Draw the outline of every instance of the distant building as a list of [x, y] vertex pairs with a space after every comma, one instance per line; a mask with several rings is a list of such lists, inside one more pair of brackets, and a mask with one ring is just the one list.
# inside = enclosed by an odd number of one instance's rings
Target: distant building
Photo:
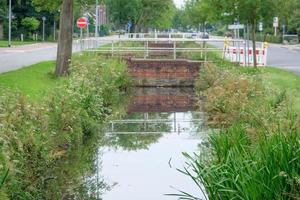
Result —
[[99, 7], [99, 25], [103, 25], [108, 23], [107, 18], [107, 9], [105, 5], [101, 4]]

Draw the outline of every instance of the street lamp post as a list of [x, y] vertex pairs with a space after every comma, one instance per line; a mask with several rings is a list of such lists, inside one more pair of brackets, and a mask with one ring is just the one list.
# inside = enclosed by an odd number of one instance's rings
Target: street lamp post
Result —
[[46, 17], [42, 17], [43, 23], [43, 41], [45, 41], [45, 25]]
[[11, 47], [11, 31], [12, 17], [12, 0], [9, 0], [9, 36], [8, 47]]
[[95, 37], [98, 37], [98, 33], [99, 21], [99, 11], [98, 0], [96, 0], [96, 15], [95, 19], [96, 17], [95, 22]]

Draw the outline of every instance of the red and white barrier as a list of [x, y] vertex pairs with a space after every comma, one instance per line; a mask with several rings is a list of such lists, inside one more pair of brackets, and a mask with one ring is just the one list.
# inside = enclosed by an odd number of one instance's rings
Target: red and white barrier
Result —
[[[234, 47], [228, 46], [230, 47], [224, 47], [224, 58], [229, 60], [232, 62], [239, 63], [242, 65], [253, 65], [253, 48], [251, 47], [245, 51], [243, 47]], [[267, 53], [268, 53], [266, 44], [262, 44], [262, 47], [260, 48], [256, 48], [256, 52], [257, 66], [267, 66]]]

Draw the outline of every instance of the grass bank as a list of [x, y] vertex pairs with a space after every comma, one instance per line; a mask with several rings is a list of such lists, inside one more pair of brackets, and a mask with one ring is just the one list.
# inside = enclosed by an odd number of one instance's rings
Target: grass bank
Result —
[[[23, 41], [25, 42], [19, 41], [12, 41], [12, 46], [18, 46], [22, 45], [33, 44], [37, 42], [29, 41]], [[0, 40], [0, 48], [3, 47], [8, 47], [8, 41], [6, 41]]]
[[[65, 78], [55, 78], [50, 72], [54, 71], [54, 62], [41, 63], [21, 70], [0, 75], [2, 86], [0, 98], [0, 199], [62, 199], [66, 198], [88, 196], [92, 198], [96, 197], [98, 191], [90, 189], [95, 187], [85, 182], [93, 179], [93, 169], [95, 158], [91, 157], [91, 151], [97, 151], [96, 138], [101, 137], [101, 127], [109, 117], [123, 111], [118, 108], [119, 102], [124, 102], [124, 97], [130, 84], [128, 77], [125, 63], [118, 59], [107, 59], [94, 55], [74, 55], [71, 66], [71, 74]], [[91, 188], [85, 188], [88, 184]]]
[[25, 95], [30, 99], [39, 101], [43, 99], [46, 94], [52, 90], [62, 82], [64, 78], [58, 78], [53, 75], [54, 70], [55, 66], [55, 61], [50, 61], [48, 62], [44, 62], [24, 68], [16, 71], [0, 74], [0, 88], [4, 88], [8, 89], [12, 91], [18, 91]]
[[[272, 199], [276, 200], [300, 198], [300, 136], [299, 77], [291, 73], [279, 69], [271, 68], [258, 69], [239, 67], [218, 58], [213, 63], [207, 65], [202, 69], [197, 86], [197, 93], [206, 98], [203, 108], [208, 114], [207, 124], [213, 128], [220, 130], [210, 135], [208, 141], [209, 145], [203, 146], [202, 153], [194, 155], [187, 155], [189, 168], [182, 171], [193, 179], [201, 191], [206, 194], [209, 199], [225, 200], [230, 199]], [[183, 193], [183, 198], [192, 199], [198, 198]]]

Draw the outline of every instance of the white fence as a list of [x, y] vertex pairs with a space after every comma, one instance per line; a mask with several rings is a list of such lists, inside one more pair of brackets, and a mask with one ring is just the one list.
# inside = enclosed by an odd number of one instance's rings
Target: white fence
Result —
[[209, 37], [207, 33], [200, 32], [198, 33], [186, 33], [180, 32], [176, 33], [160, 32], [154, 32], [150, 33], [127, 33], [125, 34], [125, 38], [166, 38], [171, 39], [175, 38], [188, 39], [196, 39], [194, 38], [201, 39], [207, 38]]
[[[199, 52], [201, 58], [206, 61], [208, 60], [208, 52], [215, 52], [220, 54], [223, 54], [223, 58], [235, 63], [239, 63], [245, 66], [249, 66], [253, 65], [253, 52], [252, 48], [247, 45], [245, 41], [240, 39], [229, 40], [219, 39], [212, 39], [190, 38], [153, 38], [137, 37], [133, 38], [121, 37], [110, 37], [108, 38], [89, 38], [81, 40], [76, 41], [75, 51], [96, 52], [111, 53], [109, 54], [115, 55], [125, 53], [131, 53], [142, 52], [145, 59], [148, 58], [151, 52], [168, 52], [173, 55], [173, 59], [177, 59], [177, 54], [180, 52]], [[258, 66], [267, 66], [267, 47], [266, 49], [263, 44], [262, 47], [256, 50]], [[167, 43], [172, 44], [172, 47], [166, 48], [150, 47], [149, 44], [152, 43]], [[191, 47], [180, 47], [179, 43], [184, 43], [187, 42], [193, 42], [201, 44], [199, 47], [189, 48]], [[131, 46], [122, 45], [125, 43], [133, 44]], [[141, 43], [144, 45], [136, 45], [133, 43]]]

